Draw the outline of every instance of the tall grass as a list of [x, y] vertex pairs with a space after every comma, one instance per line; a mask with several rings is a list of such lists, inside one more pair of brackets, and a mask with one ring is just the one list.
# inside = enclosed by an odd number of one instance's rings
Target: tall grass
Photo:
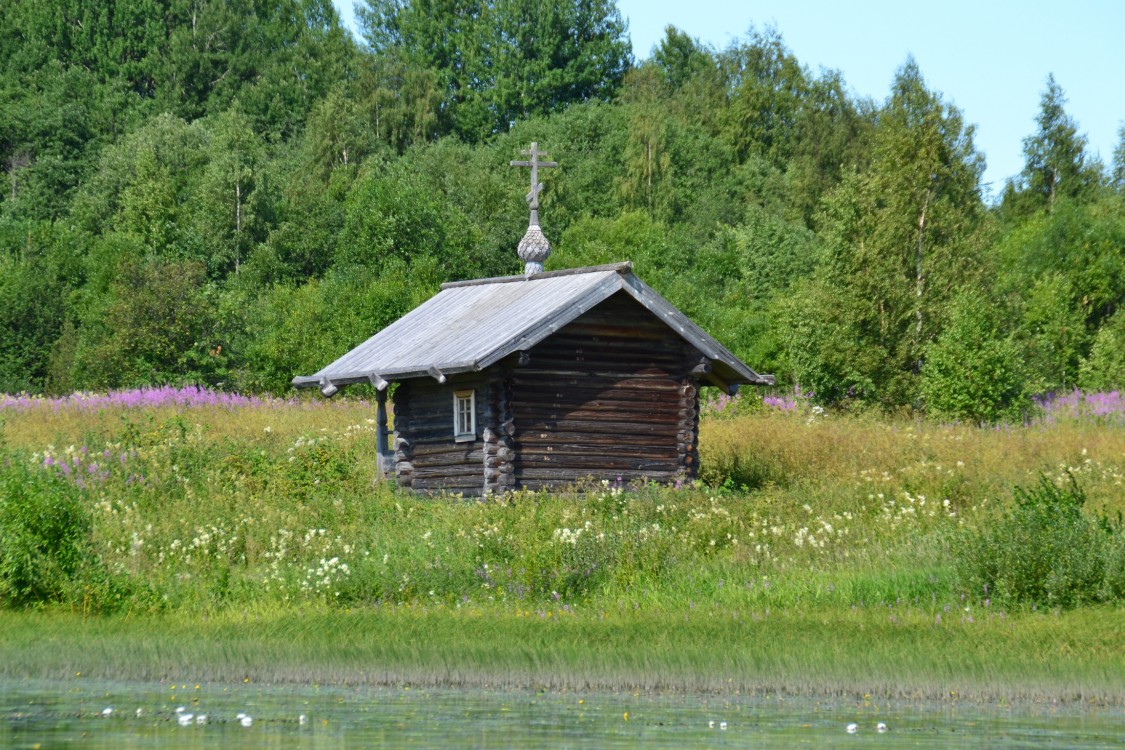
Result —
[[90, 519], [90, 550], [101, 569], [73, 586], [68, 603], [78, 609], [203, 610], [326, 603], [344, 606], [425, 601], [530, 603], [623, 601], [680, 609], [718, 596], [752, 603], [767, 596], [776, 607], [809, 599], [838, 604], [960, 595], [952, 581], [951, 544], [964, 530], [987, 524], [1010, 500], [1013, 486], [1035, 483], [1040, 475], [1080, 481], [1092, 511], [1111, 518], [1125, 509], [1125, 429], [1081, 418], [995, 429], [822, 415], [812, 411], [763, 409], [731, 419], [705, 419], [701, 428], [702, 482], [687, 488], [593, 485], [578, 493], [518, 493], [481, 502], [419, 498], [374, 482], [374, 420], [365, 402], [219, 402], [205, 395], [186, 398], [173, 393], [165, 402], [123, 399], [90, 409], [87, 401], [36, 403], [3, 410], [3, 458], [73, 484]]
[[670, 613], [595, 610], [539, 616], [480, 607], [431, 605], [390, 605], [361, 611], [284, 613], [230, 613], [202, 620], [185, 614], [143, 619], [116, 616], [94, 620], [51, 614], [0, 614], [0, 678], [42, 677], [76, 682], [104, 679], [201, 683], [380, 684], [571, 690], [865, 695], [940, 701], [1094, 701], [1125, 705], [1125, 661], [1116, 624], [1121, 613], [1103, 608], [1012, 618], [996, 613], [970, 622], [952, 617], [940, 623], [918, 610], [792, 610], [752, 615], [710, 610]]
[[[207, 617], [199, 632], [231, 644], [233, 664], [268, 675], [360, 674], [331, 655], [352, 653], [339, 628], [385, 634], [386, 645], [365, 644], [357, 657], [410, 680], [485, 679], [489, 673], [530, 681], [537, 667], [561, 668], [565, 683], [710, 686], [729, 664], [745, 689], [775, 673], [769, 684], [823, 690], [883, 676], [892, 685], [990, 684], [1023, 675], [1021, 691], [1048, 684], [1120, 688], [1104, 667], [1125, 652], [1125, 635], [1108, 625], [1121, 615], [1120, 603], [1057, 616], [1017, 603], [1003, 608], [954, 564], [968, 537], [986, 532], [1011, 506], [1014, 486], [1079, 481], [1088, 513], [1108, 519], [1125, 510], [1125, 428], [1098, 415], [1061, 413], [1031, 425], [989, 428], [823, 414], [798, 404], [705, 418], [701, 426], [702, 482], [683, 488], [595, 483], [569, 493], [518, 493], [482, 501], [416, 497], [375, 481], [373, 413], [366, 402], [213, 402], [206, 397], [152, 403], [101, 403], [96, 407], [44, 401], [0, 407], [0, 462], [65, 483], [79, 503], [88, 533], [83, 568], [53, 596], [60, 629], [77, 627], [60, 613], [111, 613], [108, 623], [134, 622], [146, 633], [167, 627], [178, 633]], [[200, 657], [211, 675], [231, 676], [221, 649], [167, 645], [174, 662]], [[263, 644], [238, 631], [243, 620], [295, 629]], [[290, 640], [313, 654], [292, 666], [274, 653]], [[30, 649], [26, 668], [56, 664], [50, 650]], [[42, 614], [0, 619], [13, 637]], [[105, 658], [114, 663], [126, 647], [109, 637]], [[1064, 629], [1038, 651], [1034, 639], [1055, 626]], [[597, 645], [633, 638], [620, 652]], [[1067, 650], [1073, 658], [1061, 669], [1053, 661]], [[563, 636], [586, 643], [566, 652]], [[524, 646], [495, 650], [510, 638]]]

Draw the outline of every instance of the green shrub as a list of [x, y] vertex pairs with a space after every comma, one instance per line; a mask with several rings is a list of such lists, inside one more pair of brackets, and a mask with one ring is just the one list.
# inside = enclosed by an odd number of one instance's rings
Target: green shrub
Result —
[[1066, 486], [1060, 486], [1045, 476], [1032, 488], [1017, 487], [1013, 492], [1014, 506], [993, 524], [968, 537], [963, 544], [958, 565], [962, 583], [979, 597], [1002, 603], [1068, 608], [1122, 597], [1122, 531], [1105, 518], [1093, 518], [1085, 511], [1086, 495], [1072, 476]]
[[38, 470], [13, 456], [5, 456], [0, 459], [0, 605], [18, 607], [63, 600], [71, 583], [80, 573], [90, 526], [90, 519], [80, 503], [78, 488], [65, 479]]
[[971, 423], [1017, 420], [1026, 406], [1026, 391], [1020, 372], [1018, 352], [1014, 344], [1002, 335], [999, 329], [999, 312], [980, 294], [967, 291], [953, 301], [948, 326], [926, 349], [926, 358], [921, 370], [920, 394], [929, 414], [940, 419], [961, 420]]
[[1088, 391], [1109, 390], [1119, 387], [1125, 387], [1125, 308], [1119, 310], [1099, 329], [1094, 339], [1089, 355], [1081, 364], [1079, 378], [1080, 385]]
[[1125, 534], [1119, 522], [1118, 531], [1109, 544], [1106, 555], [1105, 576], [1103, 584], [1103, 598], [1108, 601], [1113, 600], [1125, 600]]

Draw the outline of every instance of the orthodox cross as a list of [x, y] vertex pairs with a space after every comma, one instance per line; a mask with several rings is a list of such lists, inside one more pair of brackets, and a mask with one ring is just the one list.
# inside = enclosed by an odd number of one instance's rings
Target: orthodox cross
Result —
[[540, 161], [540, 157], [547, 157], [547, 154], [539, 151], [537, 142], [532, 142], [530, 150], [521, 150], [521, 154], [529, 156], [531, 160], [525, 161], [511, 161], [510, 165], [516, 167], [530, 167], [531, 171], [530, 184], [531, 188], [526, 197], [533, 215], [532, 220], [532, 225], [538, 225], [538, 218], [537, 213], [539, 206], [538, 197], [544, 186], [538, 180], [538, 168], [543, 167], [558, 167], [557, 162], [549, 161]]
[[557, 162], [539, 160], [548, 155], [539, 151], [537, 142], [532, 142], [530, 150], [522, 150], [521, 153], [530, 157], [529, 161], [511, 161], [509, 165], [517, 167], [531, 167], [531, 188], [526, 197], [530, 208], [530, 217], [528, 229], [518, 246], [518, 255], [525, 263], [524, 275], [529, 276], [543, 271], [543, 264], [551, 252], [549, 241], [540, 228], [538, 213], [540, 193], [544, 187], [538, 180], [538, 168], [543, 167], [558, 167]]

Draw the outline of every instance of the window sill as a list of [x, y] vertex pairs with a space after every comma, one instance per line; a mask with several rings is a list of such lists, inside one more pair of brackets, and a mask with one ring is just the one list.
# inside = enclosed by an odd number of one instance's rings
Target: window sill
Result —
[[466, 442], [474, 442], [477, 440], [477, 436], [474, 434], [462, 434], [456, 435], [454, 437], [455, 442], [459, 443]]

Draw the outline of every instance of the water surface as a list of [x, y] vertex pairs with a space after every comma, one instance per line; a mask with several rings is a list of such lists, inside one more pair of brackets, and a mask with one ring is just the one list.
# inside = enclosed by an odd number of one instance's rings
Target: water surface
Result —
[[[362, 747], [457, 748], [646, 748], [688, 750], [695, 748], [942, 748], [1119, 748], [1125, 733], [1125, 714], [1120, 707], [1027, 705], [1017, 707], [852, 700], [795, 699], [772, 696], [655, 696], [639, 694], [499, 692], [475, 690], [425, 690], [405, 688], [265, 687], [250, 685], [141, 684], [76, 680], [65, 682], [0, 680], [0, 748], [305, 748], [323, 750]], [[192, 723], [182, 727], [179, 715], [192, 713]], [[244, 727], [237, 715], [248, 714], [252, 725]], [[876, 730], [879, 721], [888, 725], [885, 734]], [[846, 728], [853, 721], [858, 727], [853, 735]], [[196, 723], [202, 713], [207, 723]]]

